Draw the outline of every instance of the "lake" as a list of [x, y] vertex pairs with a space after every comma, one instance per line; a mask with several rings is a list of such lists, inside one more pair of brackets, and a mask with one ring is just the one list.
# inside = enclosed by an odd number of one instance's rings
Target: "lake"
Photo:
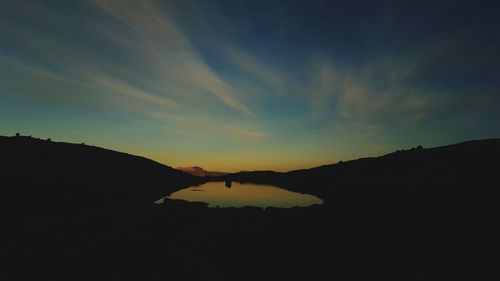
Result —
[[[227, 186], [226, 182], [208, 182], [203, 184], [183, 189], [173, 193], [166, 198], [175, 199], [179, 199], [191, 202], [204, 202], [209, 204], [209, 207], [236, 207], [251, 206], [264, 208], [269, 207], [291, 208], [296, 206], [301, 207], [305, 207], [317, 204], [323, 204], [323, 200], [313, 195], [294, 192], [281, 188], [270, 185], [232, 182], [230, 186]], [[163, 203], [162, 199], [156, 201], [156, 203]]]

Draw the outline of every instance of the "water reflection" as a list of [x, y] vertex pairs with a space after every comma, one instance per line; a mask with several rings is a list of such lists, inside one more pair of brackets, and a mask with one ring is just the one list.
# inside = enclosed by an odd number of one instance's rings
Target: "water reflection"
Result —
[[[195, 186], [180, 190], [171, 194], [168, 198], [173, 199], [180, 199], [192, 202], [204, 202], [209, 204], [209, 207], [235, 207], [252, 206], [265, 208], [270, 207], [290, 208], [295, 206], [304, 207], [316, 204], [321, 204], [324, 202], [319, 198], [309, 194], [303, 194], [289, 191], [284, 189], [269, 185], [253, 184], [243, 184], [236, 182], [229, 183], [225, 182], [209, 182], [198, 186]], [[163, 203], [162, 198], [155, 203]]]

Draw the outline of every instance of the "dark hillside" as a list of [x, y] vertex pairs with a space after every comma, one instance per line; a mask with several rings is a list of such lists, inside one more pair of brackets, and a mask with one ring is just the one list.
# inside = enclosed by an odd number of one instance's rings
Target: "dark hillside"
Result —
[[436, 191], [445, 188], [451, 188], [455, 191], [476, 190], [489, 187], [491, 180], [498, 179], [496, 174], [500, 155], [500, 139], [488, 139], [484, 140], [470, 141], [446, 146], [431, 148], [415, 148], [399, 151], [378, 157], [365, 158], [312, 168], [281, 173], [267, 171], [259, 172], [243, 172], [230, 175], [233, 180], [248, 182], [261, 182], [278, 184], [287, 188], [319, 195], [327, 198], [334, 198], [337, 192], [397, 192], [416, 191], [420, 188]]
[[0, 137], [0, 145], [2, 185], [3, 198], [16, 209], [20, 208], [36, 216], [43, 216], [45, 212], [63, 214], [78, 212], [94, 208], [126, 202], [130, 200], [137, 202], [150, 202], [155, 199], [168, 194], [182, 187], [198, 182], [196, 178], [192, 176], [145, 158], [92, 146], [42, 140], [29, 137], [20, 136], [18, 137]]
[[[372, 158], [367, 158], [285, 173], [267, 171], [238, 173], [221, 177], [194, 177], [144, 158], [81, 144], [60, 143], [24, 137], [0, 137], [2, 189], [6, 233], [13, 233], [7, 248], [14, 274], [0, 273], [4, 280], [48, 279], [53, 280], [226, 280], [290, 279], [322, 280], [325, 276], [341, 280], [442, 280], [481, 276], [485, 272], [472, 267], [475, 262], [486, 263], [482, 250], [489, 249], [496, 238], [492, 229], [497, 218], [498, 160], [500, 156], [500, 139], [473, 141], [435, 148], [415, 148]], [[186, 186], [205, 180], [226, 180], [271, 184], [320, 196], [326, 204], [305, 208], [208, 208], [204, 203], [194, 204], [178, 200], [165, 200], [163, 204], [153, 204], [153, 200]]]

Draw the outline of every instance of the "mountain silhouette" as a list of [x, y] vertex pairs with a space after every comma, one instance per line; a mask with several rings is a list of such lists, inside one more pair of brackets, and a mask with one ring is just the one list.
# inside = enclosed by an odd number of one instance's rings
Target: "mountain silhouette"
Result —
[[198, 166], [194, 166], [192, 167], [177, 167], [176, 169], [189, 174], [200, 177], [215, 176], [221, 176], [226, 174], [228, 173], [212, 171], [207, 171], [202, 168]]

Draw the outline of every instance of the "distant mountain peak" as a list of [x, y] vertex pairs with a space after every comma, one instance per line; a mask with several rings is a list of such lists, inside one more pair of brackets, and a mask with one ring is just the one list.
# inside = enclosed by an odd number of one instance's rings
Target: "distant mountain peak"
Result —
[[227, 173], [221, 172], [207, 171], [201, 167], [199, 166], [193, 166], [191, 167], [177, 167], [176, 169], [189, 174], [200, 177], [213, 176], [219, 176], [224, 175]]

